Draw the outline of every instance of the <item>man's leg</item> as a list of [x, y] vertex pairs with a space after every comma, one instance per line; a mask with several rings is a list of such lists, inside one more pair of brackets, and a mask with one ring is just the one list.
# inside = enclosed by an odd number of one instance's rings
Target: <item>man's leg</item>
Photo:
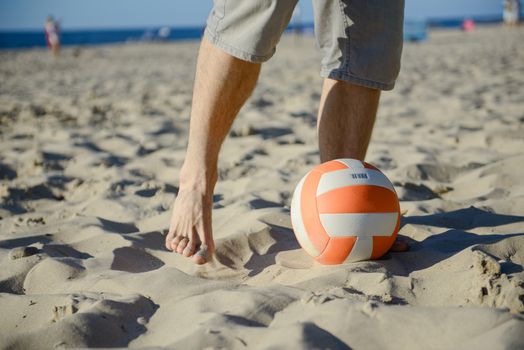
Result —
[[214, 251], [214, 243], [212, 235], [211, 215], [213, 190], [217, 179], [217, 165], [219, 150], [238, 112], [252, 92], [257, 81], [261, 65], [241, 60], [229, 55], [204, 39], [201, 45], [197, 63], [192, 104], [188, 146], [185, 160], [180, 173], [180, 187], [173, 209], [169, 231], [165, 242], [166, 248], [192, 258], [195, 263], [202, 264], [206, 262]]
[[[376, 117], [380, 95], [380, 90], [373, 89], [326, 78], [323, 85], [318, 116], [317, 125], [321, 163], [338, 158], [352, 158], [364, 161]], [[409, 248], [406, 242], [397, 240], [391, 249], [393, 251], [404, 251]]]
[[317, 128], [321, 162], [327, 161], [339, 158], [351, 158], [364, 160], [375, 120], [381, 90], [372, 89], [344, 82], [325, 78], [323, 86], [317, 122]]

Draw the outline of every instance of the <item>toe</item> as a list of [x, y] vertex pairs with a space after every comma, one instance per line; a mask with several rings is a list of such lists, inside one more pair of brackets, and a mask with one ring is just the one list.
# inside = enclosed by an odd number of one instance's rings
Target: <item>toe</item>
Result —
[[182, 253], [184, 256], [188, 257], [194, 254], [196, 246], [194, 240], [190, 240], [187, 244], [185, 248]]
[[182, 240], [183, 236], [175, 236], [170, 242], [170, 250], [174, 252], [176, 252], [177, 247], [181, 240]]
[[189, 237], [189, 241], [186, 247], [183, 251], [182, 254], [187, 257], [189, 257], [193, 255], [200, 247], [201, 243], [197, 230], [193, 228], [191, 236]]
[[195, 264], [199, 265], [203, 265], [203, 264], [207, 263], [207, 259], [205, 258], [197, 252], [197, 253], [194, 254], [192, 260], [193, 260]]
[[172, 231], [170, 230], [166, 236], [165, 239], [165, 248], [168, 250], [172, 250], [171, 245], [172, 242], [175, 236], [174, 235], [174, 231]]
[[192, 259], [195, 264], [201, 265], [206, 263], [206, 262], [210, 261], [211, 257], [212, 254], [208, 248], [205, 244], [202, 244], [193, 256]]
[[183, 237], [180, 241], [176, 249], [177, 253], [182, 254], [182, 253], [186, 247], [189, 241], [186, 237]]

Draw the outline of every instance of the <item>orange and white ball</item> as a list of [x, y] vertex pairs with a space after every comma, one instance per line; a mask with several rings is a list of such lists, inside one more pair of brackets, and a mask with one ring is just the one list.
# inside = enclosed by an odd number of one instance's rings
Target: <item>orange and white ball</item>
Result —
[[374, 166], [354, 159], [337, 159], [319, 165], [305, 175], [298, 184], [293, 195], [291, 207], [291, 216], [293, 228], [298, 241], [304, 250], [322, 264], [337, 264], [379, 258], [386, 253], [395, 241], [400, 226], [400, 208], [398, 198], [393, 186], [387, 177]]

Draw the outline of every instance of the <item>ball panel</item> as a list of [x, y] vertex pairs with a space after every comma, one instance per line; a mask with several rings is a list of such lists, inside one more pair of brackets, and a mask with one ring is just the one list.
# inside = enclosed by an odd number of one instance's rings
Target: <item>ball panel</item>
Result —
[[398, 211], [398, 200], [395, 193], [383, 187], [375, 186], [351, 186], [339, 188], [317, 197], [317, 206], [319, 214], [330, 213], [385, 213]]
[[371, 255], [371, 259], [377, 259], [384, 255], [391, 247], [396, 239], [398, 232], [400, 228], [400, 214], [398, 214], [397, 224], [393, 233], [390, 237], [385, 237], [373, 236], [373, 251]]
[[355, 262], [364, 260], [368, 260], [372, 255], [373, 249], [374, 237], [367, 237], [361, 236], [357, 238], [353, 248], [348, 256], [345, 261], [348, 262]]
[[315, 170], [310, 171], [305, 178], [300, 195], [300, 200], [302, 219], [306, 233], [310, 241], [319, 252], [323, 252], [330, 239], [321, 223], [317, 208], [316, 195], [316, 189], [321, 176], [321, 173]]
[[325, 173], [338, 170], [347, 169], [347, 166], [343, 163], [336, 161], [338, 160], [332, 160], [334, 161], [329, 161], [321, 164], [313, 169], [313, 171], [317, 171], [321, 173]]
[[373, 240], [373, 250], [371, 256], [370, 254], [370, 259], [378, 259], [388, 252], [391, 247], [395, 241], [396, 237], [397, 237], [397, 233], [395, 232], [392, 236], [388, 237], [380, 237], [376, 236], [372, 238]]
[[329, 237], [362, 236], [391, 236], [395, 229], [397, 222], [398, 212], [392, 213], [349, 213], [327, 214], [320, 214], [320, 221], [325, 231]]
[[361, 161], [356, 159], [346, 158], [342, 158], [340, 159], [334, 160], [345, 165], [349, 168], [356, 169], [360, 168], [364, 168], [365, 164]]
[[356, 241], [356, 237], [336, 237], [330, 239], [325, 249], [320, 256], [315, 259], [322, 264], [329, 264], [329, 265], [342, 263], [346, 260]]
[[317, 190], [317, 196], [341, 187], [350, 186], [366, 185], [371, 186], [378, 186], [386, 188], [395, 193], [395, 189], [386, 176], [379, 171], [370, 169], [340, 169], [342, 170], [332, 171], [328, 173], [324, 173], [320, 179]]
[[303, 223], [301, 203], [301, 194], [306, 175], [300, 181], [296, 188], [292, 198], [291, 207], [291, 220], [294, 232], [297, 239], [300, 245], [310, 256], [315, 257], [321, 254], [316, 248], [310, 241]]
[[377, 186], [383, 187], [395, 193], [394, 187], [384, 174], [379, 171], [375, 170], [360, 168], [362, 169], [344, 169], [323, 174], [320, 180], [317, 190], [317, 196], [335, 189], [348, 186], [362, 185]]

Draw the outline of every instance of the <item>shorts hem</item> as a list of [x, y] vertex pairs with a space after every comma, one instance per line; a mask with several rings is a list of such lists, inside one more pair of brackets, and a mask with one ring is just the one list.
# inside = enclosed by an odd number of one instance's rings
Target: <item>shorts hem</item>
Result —
[[268, 55], [257, 55], [237, 48], [230, 45], [226, 43], [217, 35], [213, 33], [207, 28], [206, 28], [204, 33], [204, 37], [211, 43], [215, 46], [225, 51], [229, 54], [239, 59], [250, 62], [255, 63], [262, 63], [268, 61], [274, 54], [274, 52]]
[[389, 91], [393, 89], [396, 83], [385, 83], [361, 78], [345, 72], [335, 69], [336, 70], [328, 69], [322, 69], [320, 73], [322, 77], [331, 79], [336, 80], [340, 80], [369, 88], [381, 90], [385, 91]]

